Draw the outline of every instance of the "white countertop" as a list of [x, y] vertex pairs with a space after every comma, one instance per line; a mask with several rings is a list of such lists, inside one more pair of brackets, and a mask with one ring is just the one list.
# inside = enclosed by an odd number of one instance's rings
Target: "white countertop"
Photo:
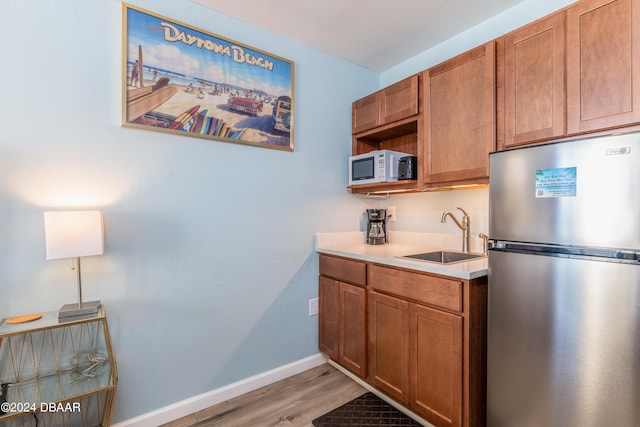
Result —
[[[469, 261], [445, 265], [436, 263], [399, 258], [403, 256], [438, 250], [448, 250], [461, 251], [461, 236], [444, 234], [391, 231], [389, 235], [389, 243], [382, 245], [366, 245], [365, 232], [316, 233], [316, 251], [322, 253], [353, 258], [365, 261], [372, 262], [464, 279], [471, 279], [488, 275], [488, 261], [486, 257]], [[482, 239], [472, 237], [470, 244], [470, 252], [482, 253]]]

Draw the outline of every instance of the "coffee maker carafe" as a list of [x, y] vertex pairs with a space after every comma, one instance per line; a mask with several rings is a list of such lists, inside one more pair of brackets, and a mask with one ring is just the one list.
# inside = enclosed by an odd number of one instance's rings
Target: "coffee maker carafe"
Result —
[[367, 217], [367, 244], [374, 245], [380, 245], [388, 242], [386, 227], [386, 209], [366, 209]]

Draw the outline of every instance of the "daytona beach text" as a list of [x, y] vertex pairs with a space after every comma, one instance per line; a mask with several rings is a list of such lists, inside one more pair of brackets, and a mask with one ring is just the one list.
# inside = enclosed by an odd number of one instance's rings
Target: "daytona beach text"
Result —
[[245, 52], [241, 47], [234, 45], [229, 46], [216, 43], [208, 39], [203, 39], [197, 36], [180, 31], [174, 26], [168, 23], [160, 22], [164, 29], [164, 37], [166, 41], [175, 42], [182, 42], [190, 46], [194, 45], [199, 48], [208, 50], [212, 52], [231, 57], [236, 63], [245, 63], [249, 65], [258, 66], [273, 71], [274, 63], [262, 57], [257, 57]]

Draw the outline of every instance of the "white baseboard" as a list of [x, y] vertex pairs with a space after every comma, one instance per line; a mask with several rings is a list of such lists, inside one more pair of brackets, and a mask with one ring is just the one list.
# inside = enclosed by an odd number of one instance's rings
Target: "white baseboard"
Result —
[[314, 355], [228, 385], [158, 409], [148, 413], [114, 424], [113, 427], [154, 427], [177, 419], [265, 386], [315, 367], [327, 362], [326, 357], [320, 353]]

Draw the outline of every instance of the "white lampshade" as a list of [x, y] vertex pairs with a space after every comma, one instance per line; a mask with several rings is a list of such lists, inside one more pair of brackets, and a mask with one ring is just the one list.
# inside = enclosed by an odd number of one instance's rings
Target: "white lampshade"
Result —
[[87, 256], [100, 255], [104, 253], [104, 240], [102, 210], [93, 210], [89, 211], [56, 211], [44, 212], [46, 248], [46, 260], [65, 258], [71, 258]]

